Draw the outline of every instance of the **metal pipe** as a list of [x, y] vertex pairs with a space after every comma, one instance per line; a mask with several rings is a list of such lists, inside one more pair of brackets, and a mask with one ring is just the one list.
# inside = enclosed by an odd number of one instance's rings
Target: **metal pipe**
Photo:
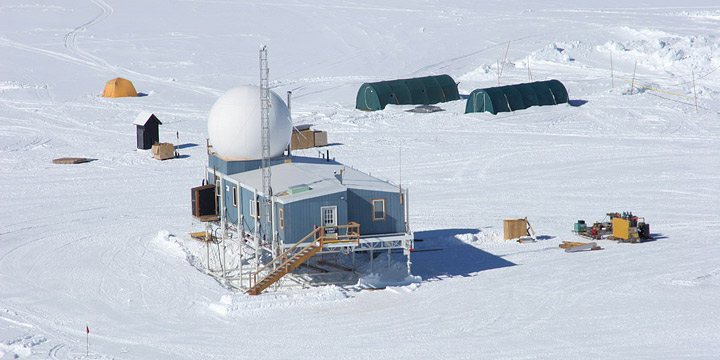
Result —
[[291, 99], [292, 91], [287, 91], [287, 102], [288, 112], [291, 113]]

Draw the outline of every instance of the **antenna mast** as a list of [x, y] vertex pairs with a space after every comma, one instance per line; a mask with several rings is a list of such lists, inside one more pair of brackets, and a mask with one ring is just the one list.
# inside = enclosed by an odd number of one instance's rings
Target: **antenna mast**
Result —
[[[273, 229], [272, 226], [272, 197], [271, 178], [270, 155], [270, 133], [269, 114], [270, 106], [269, 73], [267, 54], [267, 46], [262, 46], [259, 56], [260, 60], [260, 88], [262, 136], [262, 179], [263, 193], [266, 202], [264, 210], [264, 219], [266, 224], [264, 237], [266, 241], [272, 238]], [[273, 241], [273, 254], [276, 254], [276, 245]]]

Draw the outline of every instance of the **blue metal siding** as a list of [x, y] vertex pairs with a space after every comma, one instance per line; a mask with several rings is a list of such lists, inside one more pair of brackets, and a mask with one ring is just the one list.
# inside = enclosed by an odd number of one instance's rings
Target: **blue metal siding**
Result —
[[243, 219], [243, 227], [246, 231], [250, 232], [254, 232], [254, 220], [251, 216], [250, 207], [250, 202], [254, 197], [254, 192], [251, 191], [245, 188], [241, 188], [241, 199], [240, 204], [242, 209]]
[[[359, 223], [361, 235], [400, 233], [404, 233], [404, 209], [403, 204], [400, 204], [400, 197], [399, 192], [390, 192], [374, 191], [354, 189], [348, 189], [348, 220]], [[385, 199], [386, 216], [384, 220], [372, 220], [372, 199], [381, 199]]]
[[[264, 197], [259, 195], [255, 198], [254, 192], [245, 188], [241, 188], [241, 197], [240, 201], [243, 217], [243, 228], [247, 231], [253, 233], [255, 230], [255, 220], [251, 215], [251, 200], [255, 200], [260, 202], [258, 225], [258, 232], [260, 236], [266, 235], [269, 239], [273, 235], [270, 233], [265, 234], [265, 221], [264, 217], [267, 203]], [[274, 221], [277, 222], [278, 216], [277, 206], [278, 208], [282, 204], [276, 204], [276, 209], [274, 215]], [[282, 231], [278, 229], [279, 231], [279, 239], [284, 240], [284, 235]], [[275, 227], [278, 227], [276, 223]]]
[[[345, 191], [292, 202], [285, 204], [278, 203], [274, 214], [279, 239], [286, 244], [293, 244], [312, 232], [315, 226], [321, 226], [321, 206], [337, 206], [338, 225], [344, 225], [351, 221], [360, 224], [360, 235], [377, 235], [403, 233], [405, 229], [404, 224], [404, 205], [400, 203], [400, 196], [399, 192], [363, 190], [350, 188]], [[255, 232], [255, 221], [250, 214], [250, 200], [254, 200], [254, 192], [238, 185], [239, 190], [238, 205], [240, 209], [242, 221], [241, 225], [244, 230], [251, 233]], [[229, 181], [222, 181], [223, 205], [226, 209], [227, 220], [232, 223], [238, 224], [238, 209], [233, 204], [233, 183]], [[373, 220], [372, 199], [385, 199], [385, 220]], [[209, 163], [223, 164], [227, 167], [228, 163], [251, 163], [238, 161], [228, 162], [211, 155]], [[278, 219], [278, 208], [284, 208], [285, 225], [283, 230], [279, 228]], [[262, 197], [257, 197], [261, 204], [260, 215], [264, 216], [264, 209], [266, 205]], [[265, 219], [260, 219], [260, 236], [264, 235], [263, 223]], [[208, 174], [209, 183], [213, 183], [213, 173], [211, 169]], [[271, 234], [266, 235], [271, 239]]]
[[224, 183], [223, 192], [224, 201], [226, 208], [226, 217], [227, 221], [233, 223], [237, 223], [238, 218], [237, 209], [233, 204], [233, 186], [237, 186], [233, 183], [226, 180], [222, 182]]
[[[214, 169], [218, 172], [226, 175], [230, 175], [243, 172], [259, 169], [262, 167], [262, 160], [225, 160], [216, 156], [211, 153], [208, 157], [208, 167], [210, 170]], [[270, 159], [271, 166], [283, 163], [286, 159], [286, 157], [280, 157], [278, 158]]]
[[314, 230], [314, 226], [321, 226], [321, 207], [326, 206], [337, 206], [337, 221], [338, 225], [346, 225], [348, 222], [348, 214], [347, 195], [345, 191], [337, 193], [298, 201], [283, 205], [285, 218], [285, 223], [284, 240], [286, 244], [291, 244], [297, 242]]

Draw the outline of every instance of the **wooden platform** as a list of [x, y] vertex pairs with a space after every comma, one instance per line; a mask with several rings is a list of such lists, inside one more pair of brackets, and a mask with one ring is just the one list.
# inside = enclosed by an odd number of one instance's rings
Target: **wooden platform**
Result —
[[213, 241], [213, 236], [211, 233], [208, 237], [208, 234], [204, 231], [200, 232], [195, 232], [187, 234], [192, 237], [191, 238], [202, 241]]
[[216, 215], [205, 215], [201, 216], [192, 216], [196, 219], [202, 222], [218, 221], [220, 220], [220, 216]]

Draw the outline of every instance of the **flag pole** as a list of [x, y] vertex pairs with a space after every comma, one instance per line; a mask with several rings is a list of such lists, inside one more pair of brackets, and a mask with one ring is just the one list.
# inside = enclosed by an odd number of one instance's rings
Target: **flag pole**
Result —
[[86, 358], [89, 358], [89, 328], [86, 324]]

